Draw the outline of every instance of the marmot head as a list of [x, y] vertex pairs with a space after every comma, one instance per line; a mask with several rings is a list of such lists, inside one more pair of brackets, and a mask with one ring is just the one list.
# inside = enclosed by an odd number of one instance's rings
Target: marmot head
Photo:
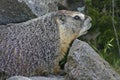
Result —
[[75, 32], [76, 36], [77, 37], [78, 37], [84, 34], [86, 34], [88, 29], [90, 29], [91, 25], [91, 18], [90, 17], [83, 14], [79, 12], [72, 11], [60, 10], [59, 13], [59, 18], [57, 20], [59, 23], [59, 25], [63, 25], [59, 27], [64, 27], [64, 28], [68, 33], [69, 35], [69, 31], [71, 35], [71, 31], [73, 35]]

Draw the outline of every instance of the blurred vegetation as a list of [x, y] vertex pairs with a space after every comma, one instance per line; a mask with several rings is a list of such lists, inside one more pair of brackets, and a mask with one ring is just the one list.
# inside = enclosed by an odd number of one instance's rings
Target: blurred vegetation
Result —
[[[86, 4], [88, 12], [86, 13], [91, 16], [92, 20], [92, 27], [88, 34], [90, 35], [88, 36], [87, 34], [85, 38], [82, 39], [86, 39], [91, 46], [106, 60], [114, 67], [116, 71], [120, 73], [120, 56], [118, 48], [115, 34], [113, 26], [112, 15], [112, 11], [113, 7], [112, 4], [112, 0], [86, 0]], [[114, 20], [115, 28], [116, 28], [119, 41], [120, 41], [120, 7], [119, 3], [120, 5], [120, 0], [115, 0], [114, 3], [115, 4], [114, 9]]]

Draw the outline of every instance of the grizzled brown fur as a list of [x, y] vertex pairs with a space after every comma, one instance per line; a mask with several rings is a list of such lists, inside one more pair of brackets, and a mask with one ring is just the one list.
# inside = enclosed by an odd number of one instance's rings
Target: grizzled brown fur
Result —
[[0, 28], [0, 71], [4, 71], [10, 75], [31, 75], [36, 74], [35, 71], [36, 70], [40, 70], [38, 71], [42, 73], [41, 74], [45, 72], [50, 73], [52, 70], [54, 66], [54, 64], [53, 62], [57, 56], [57, 53], [59, 53], [59, 46], [60, 46], [58, 26], [57, 25], [54, 18], [56, 14], [57, 13], [51, 13], [49, 14], [39, 18], [28, 21], [23, 23], [15, 24], [1, 25]]

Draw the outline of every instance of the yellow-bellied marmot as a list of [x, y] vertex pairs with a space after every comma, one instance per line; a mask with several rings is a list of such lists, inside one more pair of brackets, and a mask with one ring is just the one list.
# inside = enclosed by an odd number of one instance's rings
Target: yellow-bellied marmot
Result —
[[87, 16], [78, 12], [61, 10], [61, 11], [56, 12], [52, 12], [41, 17], [25, 22], [16, 24], [0, 25], [0, 71], [3, 71], [9, 75], [24, 75], [28, 76], [35, 75], [43, 75], [44, 73], [47, 74], [56, 72], [55, 69], [59, 68], [58, 64], [65, 54], [64, 54], [69, 46], [70, 43], [79, 36], [85, 34], [87, 30], [91, 27], [91, 22], [90, 24], [91, 18]]

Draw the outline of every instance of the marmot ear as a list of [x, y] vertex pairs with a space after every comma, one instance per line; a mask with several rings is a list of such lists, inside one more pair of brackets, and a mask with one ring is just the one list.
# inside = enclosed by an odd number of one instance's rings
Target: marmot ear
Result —
[[66, 21], [66, 16], [63, 14], [59, 14], [58, 17], [59, 15], [59, 19], [62, 23], [63, 25]]

